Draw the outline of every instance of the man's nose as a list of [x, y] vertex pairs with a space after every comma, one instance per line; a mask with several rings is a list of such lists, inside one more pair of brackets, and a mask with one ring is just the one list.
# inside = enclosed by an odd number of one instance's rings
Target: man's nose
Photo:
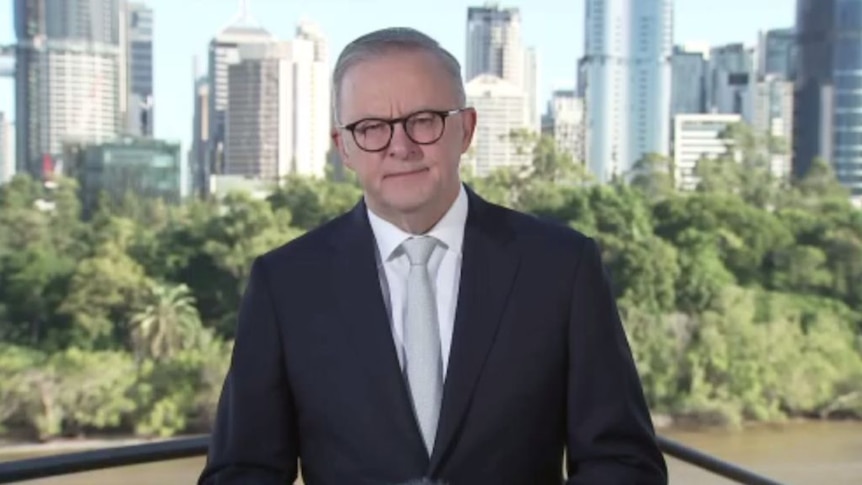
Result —
[[419, 146], [407, 135], [404, 125], [400, 123], [396, 123], [393, 127], [393, 134], [388, 148], [390, 156], [394, 158], [406, 159], [416, 155]]

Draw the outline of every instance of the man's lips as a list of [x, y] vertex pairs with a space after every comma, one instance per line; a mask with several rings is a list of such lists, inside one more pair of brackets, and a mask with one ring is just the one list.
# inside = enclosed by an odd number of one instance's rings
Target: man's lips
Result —
[[394, 178], [401, 177], [418, 174], [429, 170], [425, 167], [421, 168], [409, 171], [401, 172], [386, 174], [383, 178]]

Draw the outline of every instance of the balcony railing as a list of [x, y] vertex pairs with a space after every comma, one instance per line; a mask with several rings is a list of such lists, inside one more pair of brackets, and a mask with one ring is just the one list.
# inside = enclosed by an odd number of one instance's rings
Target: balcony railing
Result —
[[[168, 440], [145, 444], [115, 447], [0, 463], [0, 483], [5, 483], [58, 476], [81, 472], [157, 462], [206, 455], [209, 441], [207, 436]], [[663, 452], [667, 455], [735, 482], [748, 485], [782, 485], [778, 482], [758, 475], [750, 471], [659, 435], [658, 442]]]

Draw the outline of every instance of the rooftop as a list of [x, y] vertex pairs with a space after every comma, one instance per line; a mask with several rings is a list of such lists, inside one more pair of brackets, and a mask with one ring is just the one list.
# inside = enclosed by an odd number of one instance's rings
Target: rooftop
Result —
[[238, 11], [225, 27], [220, 30], [215, 39], [224, 40], [233, 40], [237, 38], [241, 39], [252, 37], [269, 39], [273, 37], [271, 33], [264, 29], [250, 14], [248, 4], [248, 0], [240, 0]]

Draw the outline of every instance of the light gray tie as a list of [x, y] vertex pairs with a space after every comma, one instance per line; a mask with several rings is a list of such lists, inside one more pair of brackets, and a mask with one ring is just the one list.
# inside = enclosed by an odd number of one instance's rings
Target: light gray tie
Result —
[[401, 244], [411, 263], [407, 284], [407, 299], [403, 334], [404, 338], [405, 369], [416, 415], [428, 453], [432, 452], [436, 435], [443, 389], [441, 346], [434, 293], [427, 265], [429, 258], [438, 242], [434, 237], [423, 236], [408, 239]]

